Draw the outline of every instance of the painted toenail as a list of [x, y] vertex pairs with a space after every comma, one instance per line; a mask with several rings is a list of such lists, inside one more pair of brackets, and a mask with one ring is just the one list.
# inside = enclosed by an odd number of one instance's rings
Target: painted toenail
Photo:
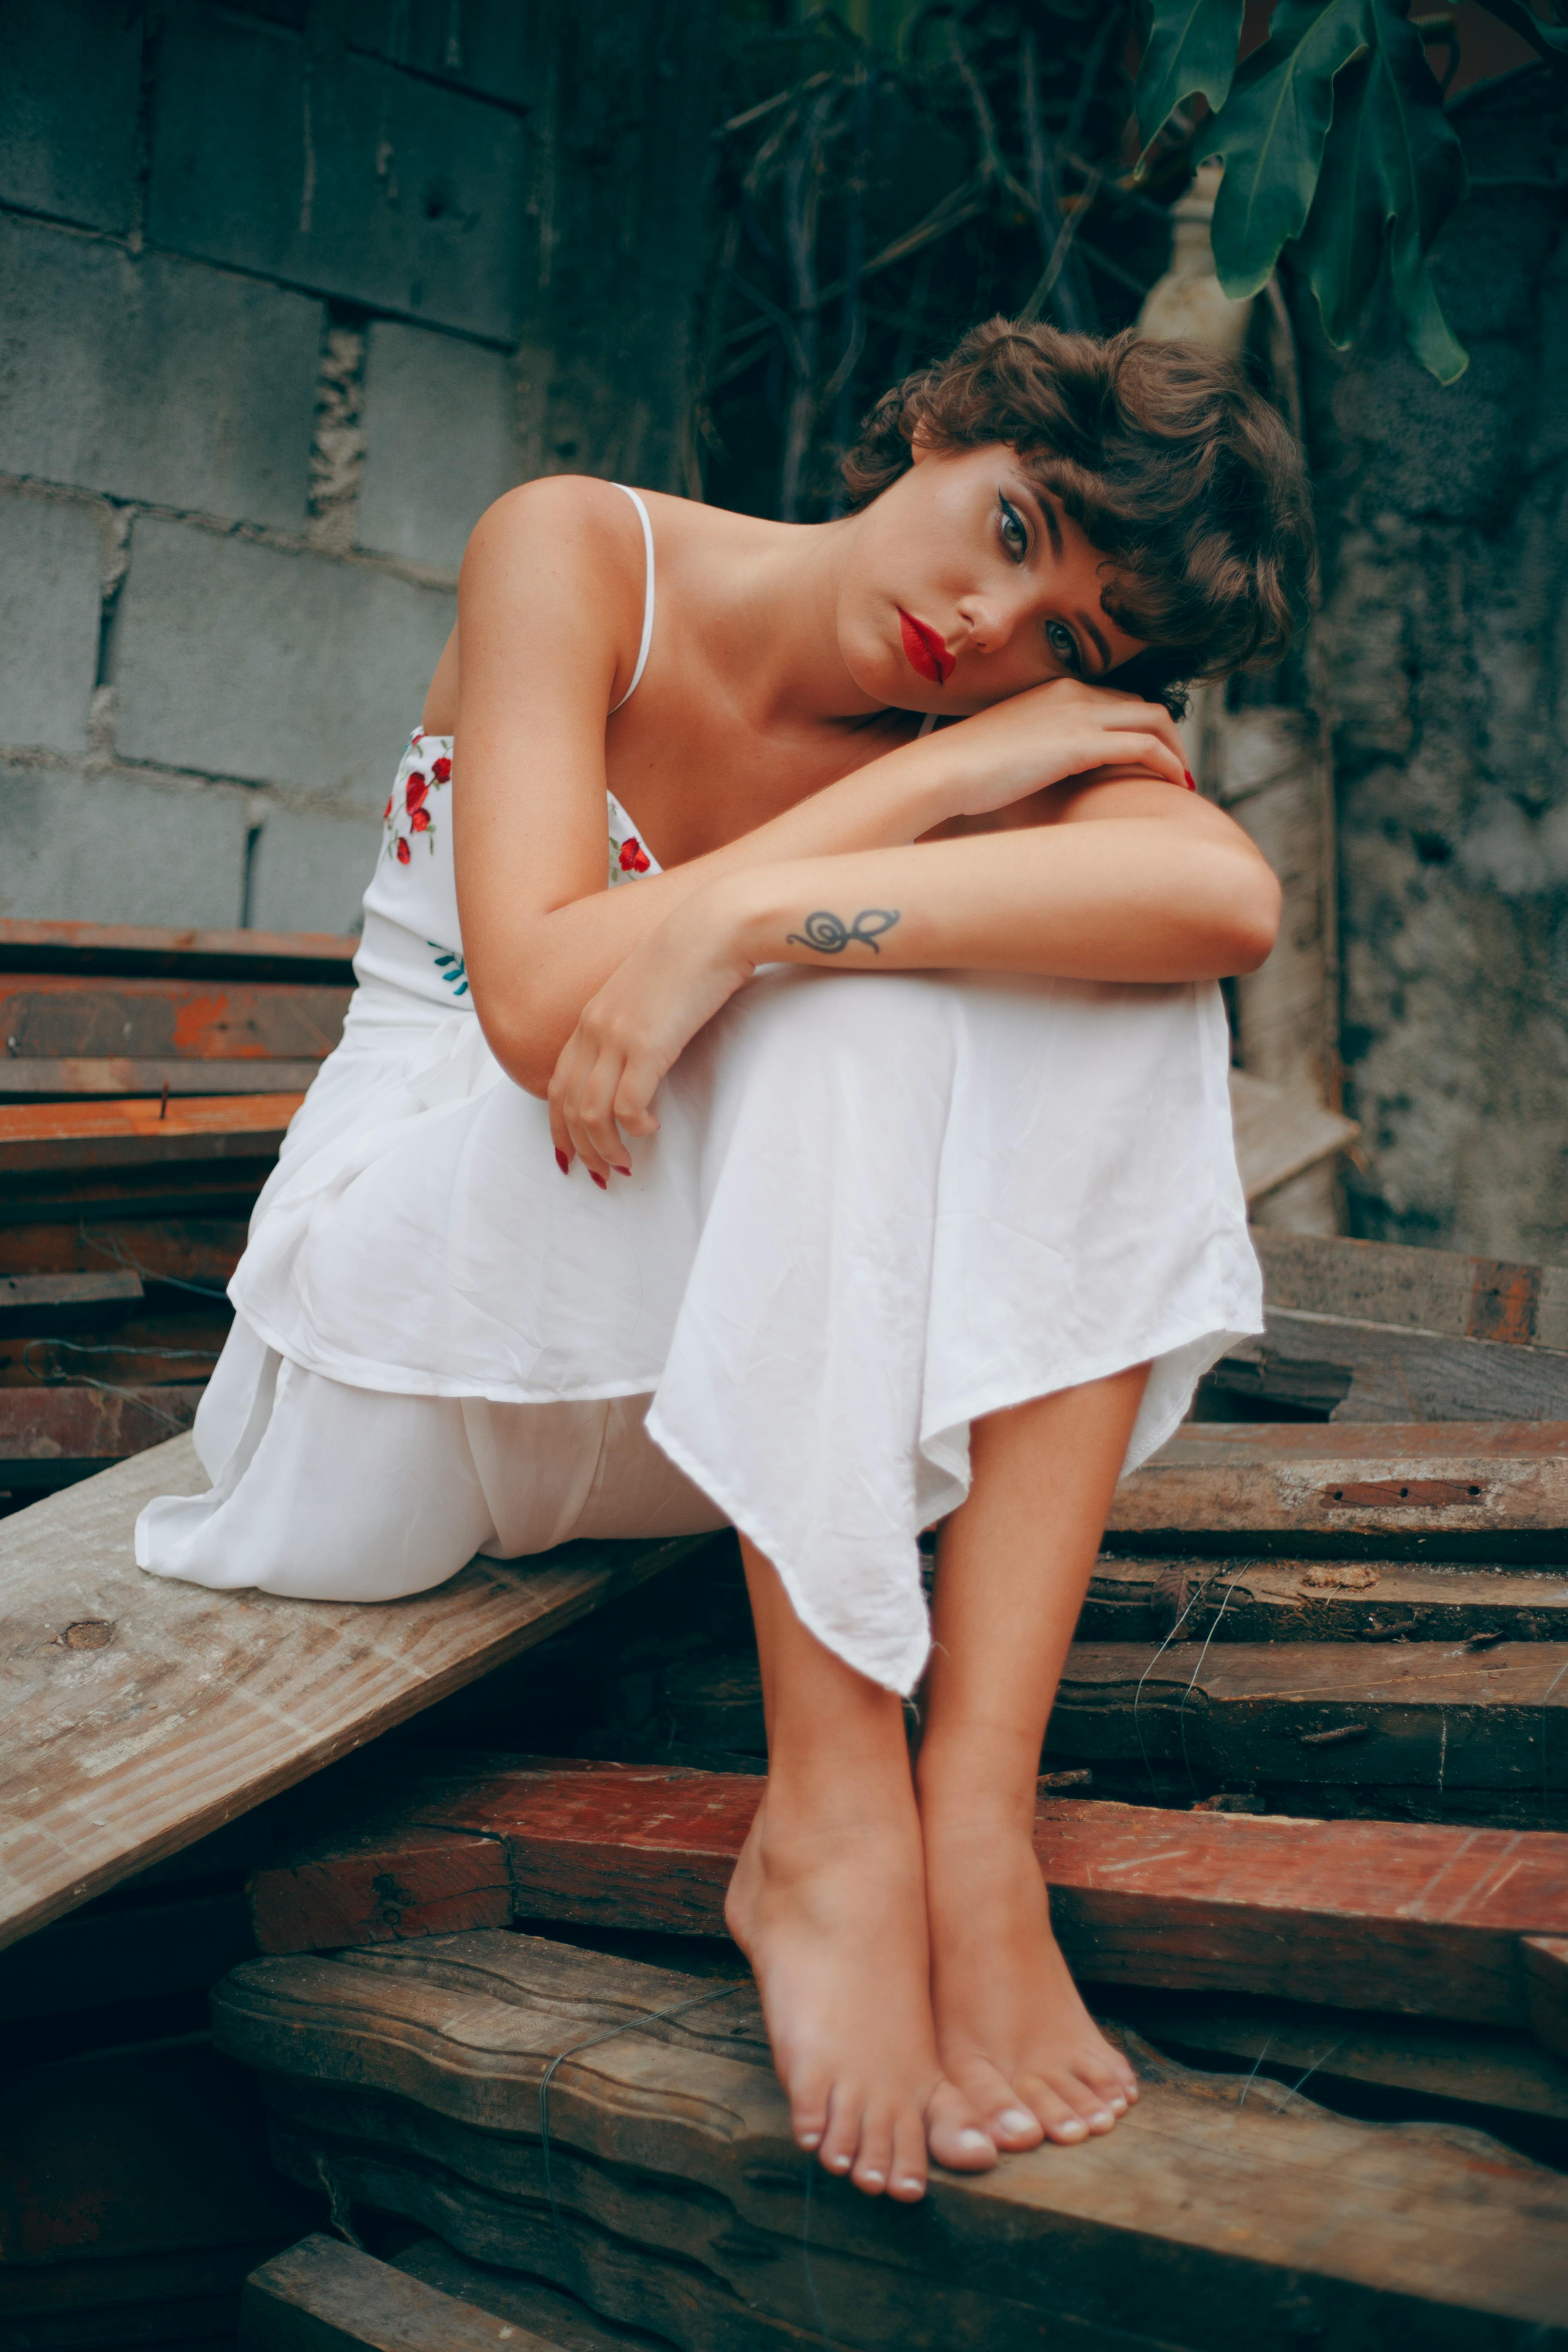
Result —
[[988, 2135], [983, 2131], [970, 2126], [959, 2134], [959, 2146], [967, 2151], [978, 2151], [982, 2149], [991, 2149], [993, 2146]]
[[1016, 2107], [1005, 2112], [998, 2119], [998, 2128], [1011, 2135], [1030, 2133], [1037, 2128], [1037, 2119], [1029, 2111]]

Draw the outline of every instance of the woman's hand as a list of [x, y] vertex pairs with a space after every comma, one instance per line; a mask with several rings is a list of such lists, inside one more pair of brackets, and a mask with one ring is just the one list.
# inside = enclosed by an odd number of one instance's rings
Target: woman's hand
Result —
[[1065, 678], [1031, 688], [976, 713], [930, 740], [950, 764], [953, 816], [987, 815], [1063, 780], [1103, 768], [1139, 768], [1179, 787], [1190, 782], [1179, 731], [1165, 708], [1111, 688]]
[[586, 1004], [557, 1062], [547, 1093], [552, 1139], [563, 1173], [576, 1158], [603, 1189], [611, 1171], [631, 1173], [626, 1136], [647, 1137], [658, 1129], [651, 1106], [658, 1084], [691, 1038], [753, 974], [755, 965], [736, 945], [721, 885], [711, 885], [685, 901], [651, 937], [636, 948]]

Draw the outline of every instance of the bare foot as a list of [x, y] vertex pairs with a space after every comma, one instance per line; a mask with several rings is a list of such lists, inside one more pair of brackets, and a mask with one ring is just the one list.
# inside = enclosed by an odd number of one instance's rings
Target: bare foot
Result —
[[994, 2141], [967, 2101], [942, 2076], [931, 2011], [924, 1884], [919, 1823], [911, 1802], [905, 1818], [857, 1814], [847, 1802], [831, 1822], [805, 1818], [770, 1787], [745, 1843], [726, 1898], [725, 1919], [757, 1977], [776, 2069], [788, 2098], [796, 2143], [867, 2192], [912, 2201], [925, 2192], [928, 2152], [954, 2170], [985, 2170], [996, 2161]]
[[944, 2073], [979, 2114], [998, 2149], [1011, 2151], [1037, 2146], [1045, 2137], [1067, 2146], [1109, 2130], [1139, 2095], [1134, 2070], [1100, 2032], [1081, 2000], [1051, 1930], [1046, 1888], [1031, 1843], [1017, 1824], [977, 1817], [973, 1809], [948, 1813], [928, 1801], [923, 1807], [933, 1995], [938, 2050]]

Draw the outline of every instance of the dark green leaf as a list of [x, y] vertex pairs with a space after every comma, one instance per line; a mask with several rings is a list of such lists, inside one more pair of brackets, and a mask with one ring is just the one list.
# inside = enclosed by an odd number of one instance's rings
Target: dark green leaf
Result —
[[1334, 84], [1334, 111], [1315, 198], [1298, 248], [1331, 341], [1345, 346], [1387, 249], [1396, 301], [1410, 347], [1440, 382], [1453, 382], [1468, 361], [1447, 325], [1431, 283], [1425, 257], [1437, 231], [1468, 184], [1462, 152], [1443, 111], [1419, 36], [1388, 0], [1373, 0], [1374, 41], [1366, 58], [1343, 68]]
[[1212, 229], [1217, 272], [1225, 292], [1235, 299], [1252, 296], [1268, 281], [1284, 243], [1300, 235], [1312, 203], [1332, 113], [1334, 76], [1376, 41], [1375, 0], [1283, 0], [1275, 11], [1269, 38], [1239, 67], [1229, 98], [1199, 141], [1199, 159], [1219, 155], [1226, 164]]
[[1134, 96], [1141, 147], [1145, 152], [1174, 110], [1200, 92], [1216, 110], [1226, 100], [1235, 71], [1245, 0], [1143, 0], [1144, 47]]
[[1552, 63], [1568, 65], [1568, 29], [1558, 29], [1543, 24], [1521, 0], [1482, 0], [1482, 5], [1535, 48], [1539, 54]]

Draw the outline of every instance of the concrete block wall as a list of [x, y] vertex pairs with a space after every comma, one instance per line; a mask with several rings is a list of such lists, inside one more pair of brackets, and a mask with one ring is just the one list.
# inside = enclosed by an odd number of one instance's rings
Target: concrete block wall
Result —
[[[629, 26], [616, 137], [562, 162], [555, 110], [568, 9], [536, 0], [9, 0], [0, 26], [0, 915], [347, 931], [356, 924], [388, 780], [455, 615], [456, 576], [469, 528], [489, 501], [533, 471], [613, 469], [626, 436], [551, 441], [555, 383], [581, 357], [558, 353], [560, 226], [606, 202], [628, 218], [613, 265], [634, 270], [645, 238], [666, 281], [672, 205], [694, 229], [703, 152], [645, 205], [618, 198], [637, 126], [626, 104], [653, 42], [700, 47], [709, 0], [605, 0]], [[683, 352], [701, 248], [690, 236], [691, 261], [645, 330], [658, 342], [666, 389], [634, 479], [676, 488]], [[648, 366], [629, 344], [600, 352], [595, 396], [608, 415], [647, 411]]]

